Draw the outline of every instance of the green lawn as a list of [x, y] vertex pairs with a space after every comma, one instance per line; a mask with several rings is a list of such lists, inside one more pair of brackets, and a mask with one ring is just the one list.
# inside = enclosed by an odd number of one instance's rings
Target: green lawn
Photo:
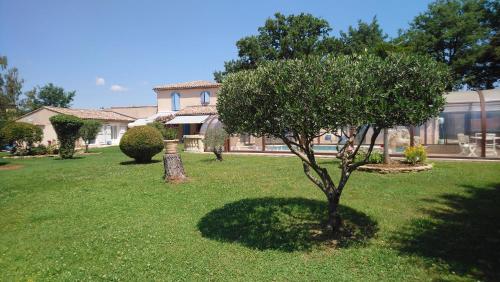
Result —
[[[500, 280], [500, 163], [437, 162], [433, 171], [412, 174], [384, 175], [355, 172], [344, 192], [341, 210], [346, 223], [357, 227], [350, 238], [340, 238], [336, 245], [317, 236], [317, 223], [324, 219], [325, 196], [304, 177], [298, 159], [256, 156], [227, 156], [223, 163], [214, 162], [211, 154], [182, 154], [189, 182], [170, 186], [162, 182], [162, 162], [139, 165], [133, 164], [115, 148], [108, 148], [99, 155], [87, 156], [72, 160], [37, 159], [7, 160], [10, 164], [24, 165], [20, 170], [0, 171], [0, 280], [307, 280], [349, 281], [354, 280], [384, 281], [389, 280]], [[323, 163], [335, 168], [332, 160], [324, 159]]]

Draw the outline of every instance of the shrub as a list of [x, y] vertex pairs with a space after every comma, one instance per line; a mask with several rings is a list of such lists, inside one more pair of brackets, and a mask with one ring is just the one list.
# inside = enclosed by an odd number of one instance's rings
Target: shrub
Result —
[[151, 161], [152, 157], [163, 150], [163, 142], [161, 133], [156, 129], [149, 126], [139, 126], [130, 129], [124, 134], [120, 141], [120, 148], [123, 153], [128, 156], [134, 159], [139, 163], [143, 163]]
[[164, 138], [167, 140], [176, 140], [178, 137], [178, 130], [177, 128], [167, 127], [166, 130], [166, 134], [165, 132]]
[[12, 154], [18, 151], [23, 155], [30, 154], [33, 144], [41, 141], [43, 136], [43, 132], [41, 128], [35, 125], [29, 123], [21, 122], [12, 122], [7, 124], [2, 128], [0, 133], [1, 137], [5, 142], [14, 146]]
[[88, 152], [88, 147], [91, 140], [95, 139], [102, 125], [102, 123], [98, 121], [94, 120], [84, 120], [82, 126], [79, 130], [79, 134], [80, 136], [83, 140], [85, 144], [85, 152]]
[[425, 162], [425, 161], [427, 157], [425, 149], [422, 145], [417, 145], [419, 146], [410, 146], [405, 149], [404, 154], [406, 162], [411, 164], [414, 165], [416, 164]]
[[164, 123], [159, 121], [155, 121], [153, 122], [148, 124], [148, 126], [150, 126], [158, 130], [161, 134], [164, 140], [173, 140], [177, 139], [178, 132], [177, 128], [174, 128], [166, 127]]
[[204, 141], [206, 146], [212, 150], [216, 156], [217, 160], [221, 161], [223, 160], [222, 155], [224, 144], [226, 139], [228, 135], [226, 131], [223, 128], [217, 127], [213, 128], [209, 128], [206, 132]]
[[74, 154], [75, 150], [75, 143], [79, 136], [79, 130], [82, 126], [83, 122], [80, 118], [69, 115], [60, 114], [53, 116], [49, 119], [55, 130], [60, 144], [59, 149], [59, 154], [62, 159], [72, 158]]
[[379, 164], [384, 162], [384, 157], [383, 152], [379, 151], [380, 150], [376, 150], [372, 152], [369, 159], [369, 163]]
[[[374, 164], [376, 164], [383, 163], [384, 159], [383, 153], [378, 150], [374, 150], [368, 159], [367, 163]], [[359, 162], [363, 161], [366, 157], [367, 151], [365, 150], [360, 149], [355, 158], [355, 162]]]
[[32, 148], [31, 153], [33, 155], [46, 155], [48, 152], [47, 147], [45, 145], [41, 144], [39, 146], [35, 147]]
[[59, 149], [57, 144], [54, 140], [54, 142], [49, 142], [49, 144], [47, 146], [47, 154], [54, 155], [58, 154], [59, 153]]

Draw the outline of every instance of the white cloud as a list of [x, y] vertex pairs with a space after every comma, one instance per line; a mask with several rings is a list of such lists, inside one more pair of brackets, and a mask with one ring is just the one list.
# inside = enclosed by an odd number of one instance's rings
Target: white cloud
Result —
[[101, 86], [101, 85], [105, 85], [105, 79], [101, 77], [96, 77], [96, 85]]
[[110, 87], [110, 89], [111, 91], [116, 92], [123, 92], [129, 90], [125, 87], [117, 84], [115, 84]]

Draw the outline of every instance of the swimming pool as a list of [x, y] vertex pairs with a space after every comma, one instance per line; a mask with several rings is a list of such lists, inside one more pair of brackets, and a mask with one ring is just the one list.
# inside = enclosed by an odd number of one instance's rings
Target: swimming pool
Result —
[[[313, 145], [313, 149], [316, 151], [321, 152], [337, 152], [336, 145]], [[285, 145], [266, 145], [266, 151], [289, 151], [288, 147]]]
[[[337, 151], [337, 146], [335, 145], [313, 145], [313, 149], [317, 152], [321, 152], [336, 153]], [[289, 150], [287, 146], [285, 145], [266, 145], [266, 151], [283, 151], [288, 152]], [[396, 147], [394, 151], [391, 153], [401, 153], [404, 151], [404, 147]], [[361, 147], [368, 147], [368, 145], [364, 145]], [[379, 146], [375, 146], [379, 149], [381, 149], [381, 147]]]

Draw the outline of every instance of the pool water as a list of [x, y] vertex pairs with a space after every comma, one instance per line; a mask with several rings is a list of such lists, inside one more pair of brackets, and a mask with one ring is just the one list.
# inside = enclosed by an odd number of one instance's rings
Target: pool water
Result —
[[[313, 149], [318, 152], [337, 152], [337, 146], [335, 145], [313, 145]], [[285, 145], [266, 145], [266, 151], [289, 151], [288, 147]], [[393, 153], [403, 153], [404, 149], [404, 147], [396, 147]]]
[[[323, 152], [337, 152], [336, 147], [338, 146], [334, 145], [313, 145], [313, 149], [316, 151]], [[289, 151], [288, 147], [285, 145], [266, 145], [266, 150], [269, 151]]]

